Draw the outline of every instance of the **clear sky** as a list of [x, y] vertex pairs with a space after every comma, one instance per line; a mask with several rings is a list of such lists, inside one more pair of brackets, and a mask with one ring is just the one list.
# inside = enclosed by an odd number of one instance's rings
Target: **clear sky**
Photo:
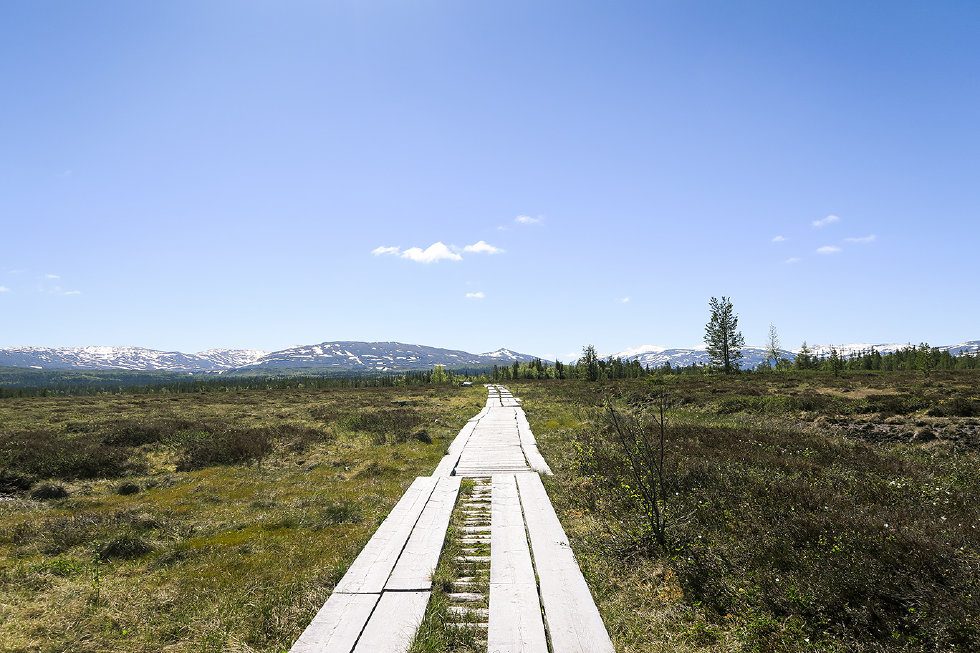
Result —
[[784, 342], [923, 341], [941, 345], [980, 337], [980, 4], [973, 2], [870, 3], [838, 2], [281, 2], [53, 2], [25, 0], [0, 4], [0, 346], [110, 344], [193, 351], [211, 347], [275, 348], [327, 340], [394, 340], [479, 351], [505, 346], [530, 353], [565, 356], [591, 341], [604, 353], [646, 343], [683, 347], [701, 341], [709, 295], [731, 295], [749, 343], [762, 343], [773, 321]]

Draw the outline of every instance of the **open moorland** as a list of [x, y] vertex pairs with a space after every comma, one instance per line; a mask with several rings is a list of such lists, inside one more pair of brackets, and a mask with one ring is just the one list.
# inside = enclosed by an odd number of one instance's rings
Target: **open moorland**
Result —
[[237, 391], [171, 395], [111, 395], [0, 400], [0, 467], [5, 498], [0, 504], [0, 651], [279, 651], [286, 650], [328, 596], [331, 589], [414, 477], [430, 474], [458, 429], [485, 401], [485, 389], [429, 386], [413, 388]]
[[[980, 378], [974, 373], [785, 373], [731, 375], [669, 374], [620, 381], [517, 381], [507, 384], [521, 398], [538, 441], [555, 474], [545, 481], [618, 651], [973, 651], [980, 647]], [[309, 620], [414, 476], [430, 474], [458, 429], [484, 404], [485, 389], [433, 384], [382, 388], [212, 388], [205, 392], [6, 398], [0, 405], [0, 651], [285, 651]], [[635, 469], [610, 419], [609, 407], [653, 433], [654, 403], [665, 392], [669, 399], [660, 502], [667, 523], [663, 542], [652, 536]], [[436, 596], [415, 648], [420, 653], [474, 651], [473, 640], [440, 627], [438, 615], [446, 610]], [[445, 555], [436, 580], [454, 577]]]
[[[511, 383], [525, 408], [543, 453], [556, 474], [545, 482], [619, 651], [980, 651], [980, 401], [980, 377], [973, 373], [813, 374], [771, 373], [733, 376], [672, 376], [635, 382], [566, 384], [562, 389], [539, 383]], [[620, 416], [634, 416], [649, 429], [657, 411], [646, 407], [665, 390], [669, 398], [663, 467], [665, 492], [660, 508], [668, 520], [664, 545], [652, 540], [636, 475], [609, 420], [609, 402]]]

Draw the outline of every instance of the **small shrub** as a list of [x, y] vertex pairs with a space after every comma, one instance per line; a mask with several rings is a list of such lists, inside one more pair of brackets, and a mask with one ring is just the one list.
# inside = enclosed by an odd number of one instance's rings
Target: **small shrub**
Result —
[[419, 429], [412, 434], [412, 438], [417, 441], [426, 444], [432, 444], [433, 441], [427, 430], [423, 429]]
[[927, 415], [941, 417], [973, 417], [980, 416], [980, 401], [972, 400], [961, 396], [957, 396], [949, 400], [933, 406], [927, 411]]
[[208, 466], [238, 464], [260, 461], [272, 451], [273, 441], [272, 430], [265, 428], [243, 430], [231, 429], [216, 432], [198, 431], [188, 432], [183, 435], [183, 450], [177, 464], [178, 472], [204, 468]]
[[100, 558], [104, 560], [117, 559], [133, 559], [144, 556], [153, 551], [154, 548], [150, 542], [140, 536], [130, 533], [126, 533], [113, 538], [102, 547], [99, 552]]
[[24, 476], [35, 481], [39, 479], [52, 478], [68, 480], [94, 478], [115, 478], [141, 468], [140, 464], [130, 458], [129, 454], [123, 450], [103, 445], [101, 441], [89, 435], [72, 436], [64, 433], [44, 430], [0, 432], [0, 464], [10, 473]]
[[105, 534], [110, 519], [101, 515], [70, 515], [41, 520], [34, 520], [21, 523], [14, 529], [11, 540], [17, 547], [31, 547], [49, 555], [57, 555], [77, 546], [89, 543]]
[[116, 491], [120, 495], [131, 495], [137, 493], [141, 490], [140, 486], [134, 483], [130, 482], [124, 482], [118, 486]]
[[105, 444], [111, 446], [124, 446], [133, 447], [162, 442], [173, 437], [182, 430], [186, 430], [196, 427], [195, 423], [183, 420], [165, 420], [148, 422], [133, 420], [128, 420], [114, 425], [109, 433], [102, 439]]
[[38, 500], [51, 500], [67, 498], [70, 494], [62, 485], [55, 483], [44, 483], [37, 486], [31, 493], [31, 497]]
[[357, 504], [349, 502], [336, 502], [327, 505], [322, 512], [321, 519], [322, 523], [328, 525], [349, 524], [353, 524], [362, 522], [364, 518], [363, 512]]
[[28, 475], [15, 471], [7, 469], [0, 469], [0, 494], [17, 494], [29, 490], [34, 480]]

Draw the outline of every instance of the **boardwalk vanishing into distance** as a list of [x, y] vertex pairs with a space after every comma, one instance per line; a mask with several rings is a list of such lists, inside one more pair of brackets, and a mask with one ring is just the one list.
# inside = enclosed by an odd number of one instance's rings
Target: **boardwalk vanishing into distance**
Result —
[[[504, 387], [490, 385], [486, 406], [464, 426], [431, 477], [417, 477], [372, 537], [292, 649], [290, 653], [405, 653], [411, 646], [433, 591], [432, 575], [440, 559], [453, 511], [462, 511], [463, 527], [458, 539], [463, 555], [458, 559], [466, 575], [458, 579], [450, 596], [452, 613], [462, 615], [461, 625], [484, 633], [488, 653], [611, 653], [615, 651], [539, 475], [552, 473], [540, 453], [519, 400]], [[461, 479], [474, 479], [473, 490], [460, 502]]]

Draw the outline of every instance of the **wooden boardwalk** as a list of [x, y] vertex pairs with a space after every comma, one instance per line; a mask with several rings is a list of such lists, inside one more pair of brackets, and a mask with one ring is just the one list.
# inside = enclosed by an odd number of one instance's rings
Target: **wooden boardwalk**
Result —
[[485, 626], [488, 653], [614, 653], [614, 648], [539, 475], [552, 473], [538, 449], [520, 402], [501, 386], [488, 386], [488, 404], [464, 426], [431, 477], [417, 478], [371, 538], [313, 620], [291, 649], [291, 653], [407, 653], [424, 615], [432, 590], [432, 574], [438, 563], [463, 477], [478, 479], [490, 487], [489, 607]]

